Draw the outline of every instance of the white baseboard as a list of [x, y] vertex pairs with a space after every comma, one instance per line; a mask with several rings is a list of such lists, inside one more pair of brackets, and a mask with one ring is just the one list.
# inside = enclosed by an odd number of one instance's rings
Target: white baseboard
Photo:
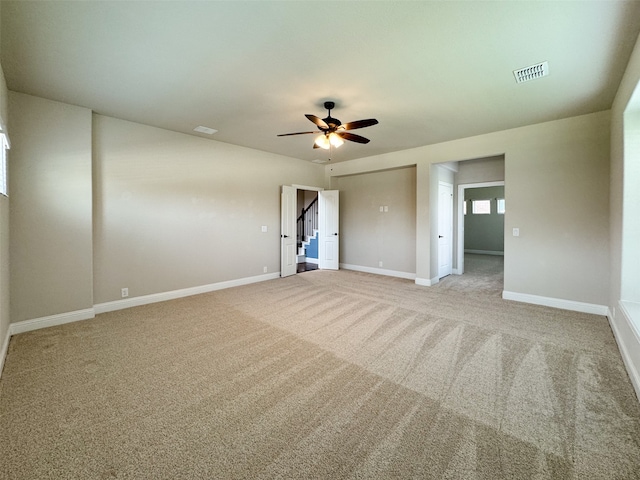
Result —
[[504, 256], [504, 251], [490, 251], [482, 250], [466, 249], [465, 248], [464, 253], [477, 254], [489, 255]]
[[587, 303], [568, 300], [514, 292], [507, 291], [503, 291], [502, 296], [503, 299], [545, 306], [562, 309], [606, 316], [608, 311], [608, 307], [604, 305], [591, 304]]
[[319, 263], [319, 259], [317, 258], [313, 258], [307, 257], [306, 259], [306, 263], [309, 263], [318, 265]]
[[8, 328], [4, 339], [3, 340], [0, 352], [0, 378], [1, 378], [5, 360], [6, 357], [8, 352], [8, 347], [11, 335], [11, 331]]
[[96, 314], [104, 313], [159, 302], [200, 294], [207, 293], [218, 290], [255, 283], [280, 278], [280, 272], [271, 273], [211, 284], [172, 291], [159, 293], [113, 301], [94, 305], [94, 309]]
[[640, 355], [636, 352], [640, 352], [640, 332], [638, 328], [640, 324], [640, 304], [629, 304], [629, 302], [619, 302], [618, 307], [619, 315], [614, 315], [610, 310], [607, 316], [628, 374], [637, 396], [640, 401]]
[[416, 278], [416, 275], [413, 273], [390, 270], [380, 268], [376, 268], [356, 265], [339, 263], [340, 268], [350, 270], [362, 272], [388, 276], [413, 280]]
[[431, 286], [435, 285], [439, 283], [439, 278], [435, 277], [431, 279], [417, 278], [416, 276], [415, 281], [416, 285], [423, 286]]
[[55, 326], [78, 321], [91, 319], [95, 317], [94, 307], [85, 309], [69, 312], [17, 322], [10, 324], [9, 329], [10, 335], [14, 335], [48, 327]]

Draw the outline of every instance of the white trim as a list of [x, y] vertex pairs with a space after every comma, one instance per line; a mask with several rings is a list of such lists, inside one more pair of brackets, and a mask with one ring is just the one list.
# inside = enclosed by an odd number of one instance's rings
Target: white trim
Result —
[[453, 269], [452, 270], [452, 274], [457, 275], [462, 275], [462, 273], [459, 268], [455, 268]]
[[362, 266], [349, 264], [340, 263], [340, 268], [343, 269], [362, 272], [388, 276], [413, 280], [416, 278], [416, 275], [413, 273], [390, 270], [385, 269]]
[[95, 314], [94, 307], [80, 310], [58, 314], [12, 323], [9, 326], [10, 335], [18, 334], [40, 329], [94, 318]]
[[562, 309], [605, 316], [608, 314], [608, 307], [604, 305], [592, 304], [582, 302], [528, 294], [507, 291], [505, 290], [502, 294], [502, 299], [545, 306]]
[[97, 314], [139, 306], [201, 294], [223, 289], [280, 278], [280, 272], [266, 274], [227, 281], [195, 287], [129, 298], [122, 300], [113, 301], [94, 305], [95, 312]]
[[4, 339], [2, 345], [0, 352], [0, 378], [1, 378], [3, 370], [5, 359], [8, 353], [8, 348], [11, 335], [10, 327], [7, 331]]
[[415, 284], [421, 286], [432, 286], [439, 283], [439, 277], [435, 277], [431, 279], [417, 278], [415, 278]]
[[316, 191], [324, 191], [324, 188], [322, 187], [316, 187], [300, 185], [296, 184], [292, 184], [291, 186], [299, 190]]
[[502, 251], [490, 251], [482, 250], [466, 249], [465, 248], [464, 253], [477, 254], [487, 255], [504, 256], [504, 252]]
[[[438, 183], [438, 194], [437, 215], [438, 213], [437, 228], [433, 233], [433, 241], [437, 247], [437, 251], [436, 255], [438, 264], [438, 277], [443, 278], [453, 273], [453, 268], [456, 246], [454, 240], [454, 211], [455, 207], [454, 202], [454, 184], [440, 180]], [[447, 232], [440, 232], [441, 223], [439, 218], [440, 214], [441, 204], [440, 200], [442, 187], [447, 187], [450, 189], [451, 195], [450, 203], [446, 206], [450, 208], [450, 230]], [[443, 270], [440, 264], [440, 240], [441, 234], [450, 237], [450, 250], [449, 267]]]
[[619, 327], [616, 323], [616, 318], [609, 309], [607, 316], [628, 374], [637, 396], [640, 400], [640, 375], [639, 371], [640, 365], [635, 364], [633, 358], [629, 352], [630, 348], [635, 350], [640, 349], [640, 333], [636, 327], [632, 317], [635, 314], [640, 313], [640, 304], [631, 305], [627, 302], [620, 301], [618, 305], [618, 309], [621, 314], [622, 319], [627, 323], [627, 327], [632, 331], [633, 335], [622, 335]]
[[308, 263], [314, 264], [318, 265], [319, 264], [319, 260], [316, 258], [314, 258], [306, 257], [305, 262]]

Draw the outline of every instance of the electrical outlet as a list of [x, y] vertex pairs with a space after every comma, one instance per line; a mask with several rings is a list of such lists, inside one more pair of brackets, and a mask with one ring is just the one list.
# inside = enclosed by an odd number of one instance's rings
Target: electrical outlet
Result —
[[513, 228], [513, 236], [516, 237], [520, 236], [520, 232], [519, 228]]
[[264, 266], [263, 269], [263, 273], [267, 273], [268, 271], [268, 270], [267, 266]]
[[128, 288], [122, 288], [121, 290], [121, 294], [122, 298], [125, 298], [129, 296]]
[[381, 261], [379, 261], [379, 267], [383, 267], [383, 262]]

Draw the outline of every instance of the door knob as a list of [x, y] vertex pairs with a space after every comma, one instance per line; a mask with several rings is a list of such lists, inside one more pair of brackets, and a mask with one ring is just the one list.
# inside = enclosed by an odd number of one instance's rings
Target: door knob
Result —
[[439, 238], [444, 238], [444, 236], [440, 235], [439, 234]]

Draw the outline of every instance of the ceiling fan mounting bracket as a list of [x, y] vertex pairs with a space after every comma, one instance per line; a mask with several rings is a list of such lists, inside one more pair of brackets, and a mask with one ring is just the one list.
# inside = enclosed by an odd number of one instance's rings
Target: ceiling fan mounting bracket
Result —
[[335, 105], [335, 102], [331, 101], [325, 101], [324, 104], [324, 108], [328, 110], [334, 109]]

